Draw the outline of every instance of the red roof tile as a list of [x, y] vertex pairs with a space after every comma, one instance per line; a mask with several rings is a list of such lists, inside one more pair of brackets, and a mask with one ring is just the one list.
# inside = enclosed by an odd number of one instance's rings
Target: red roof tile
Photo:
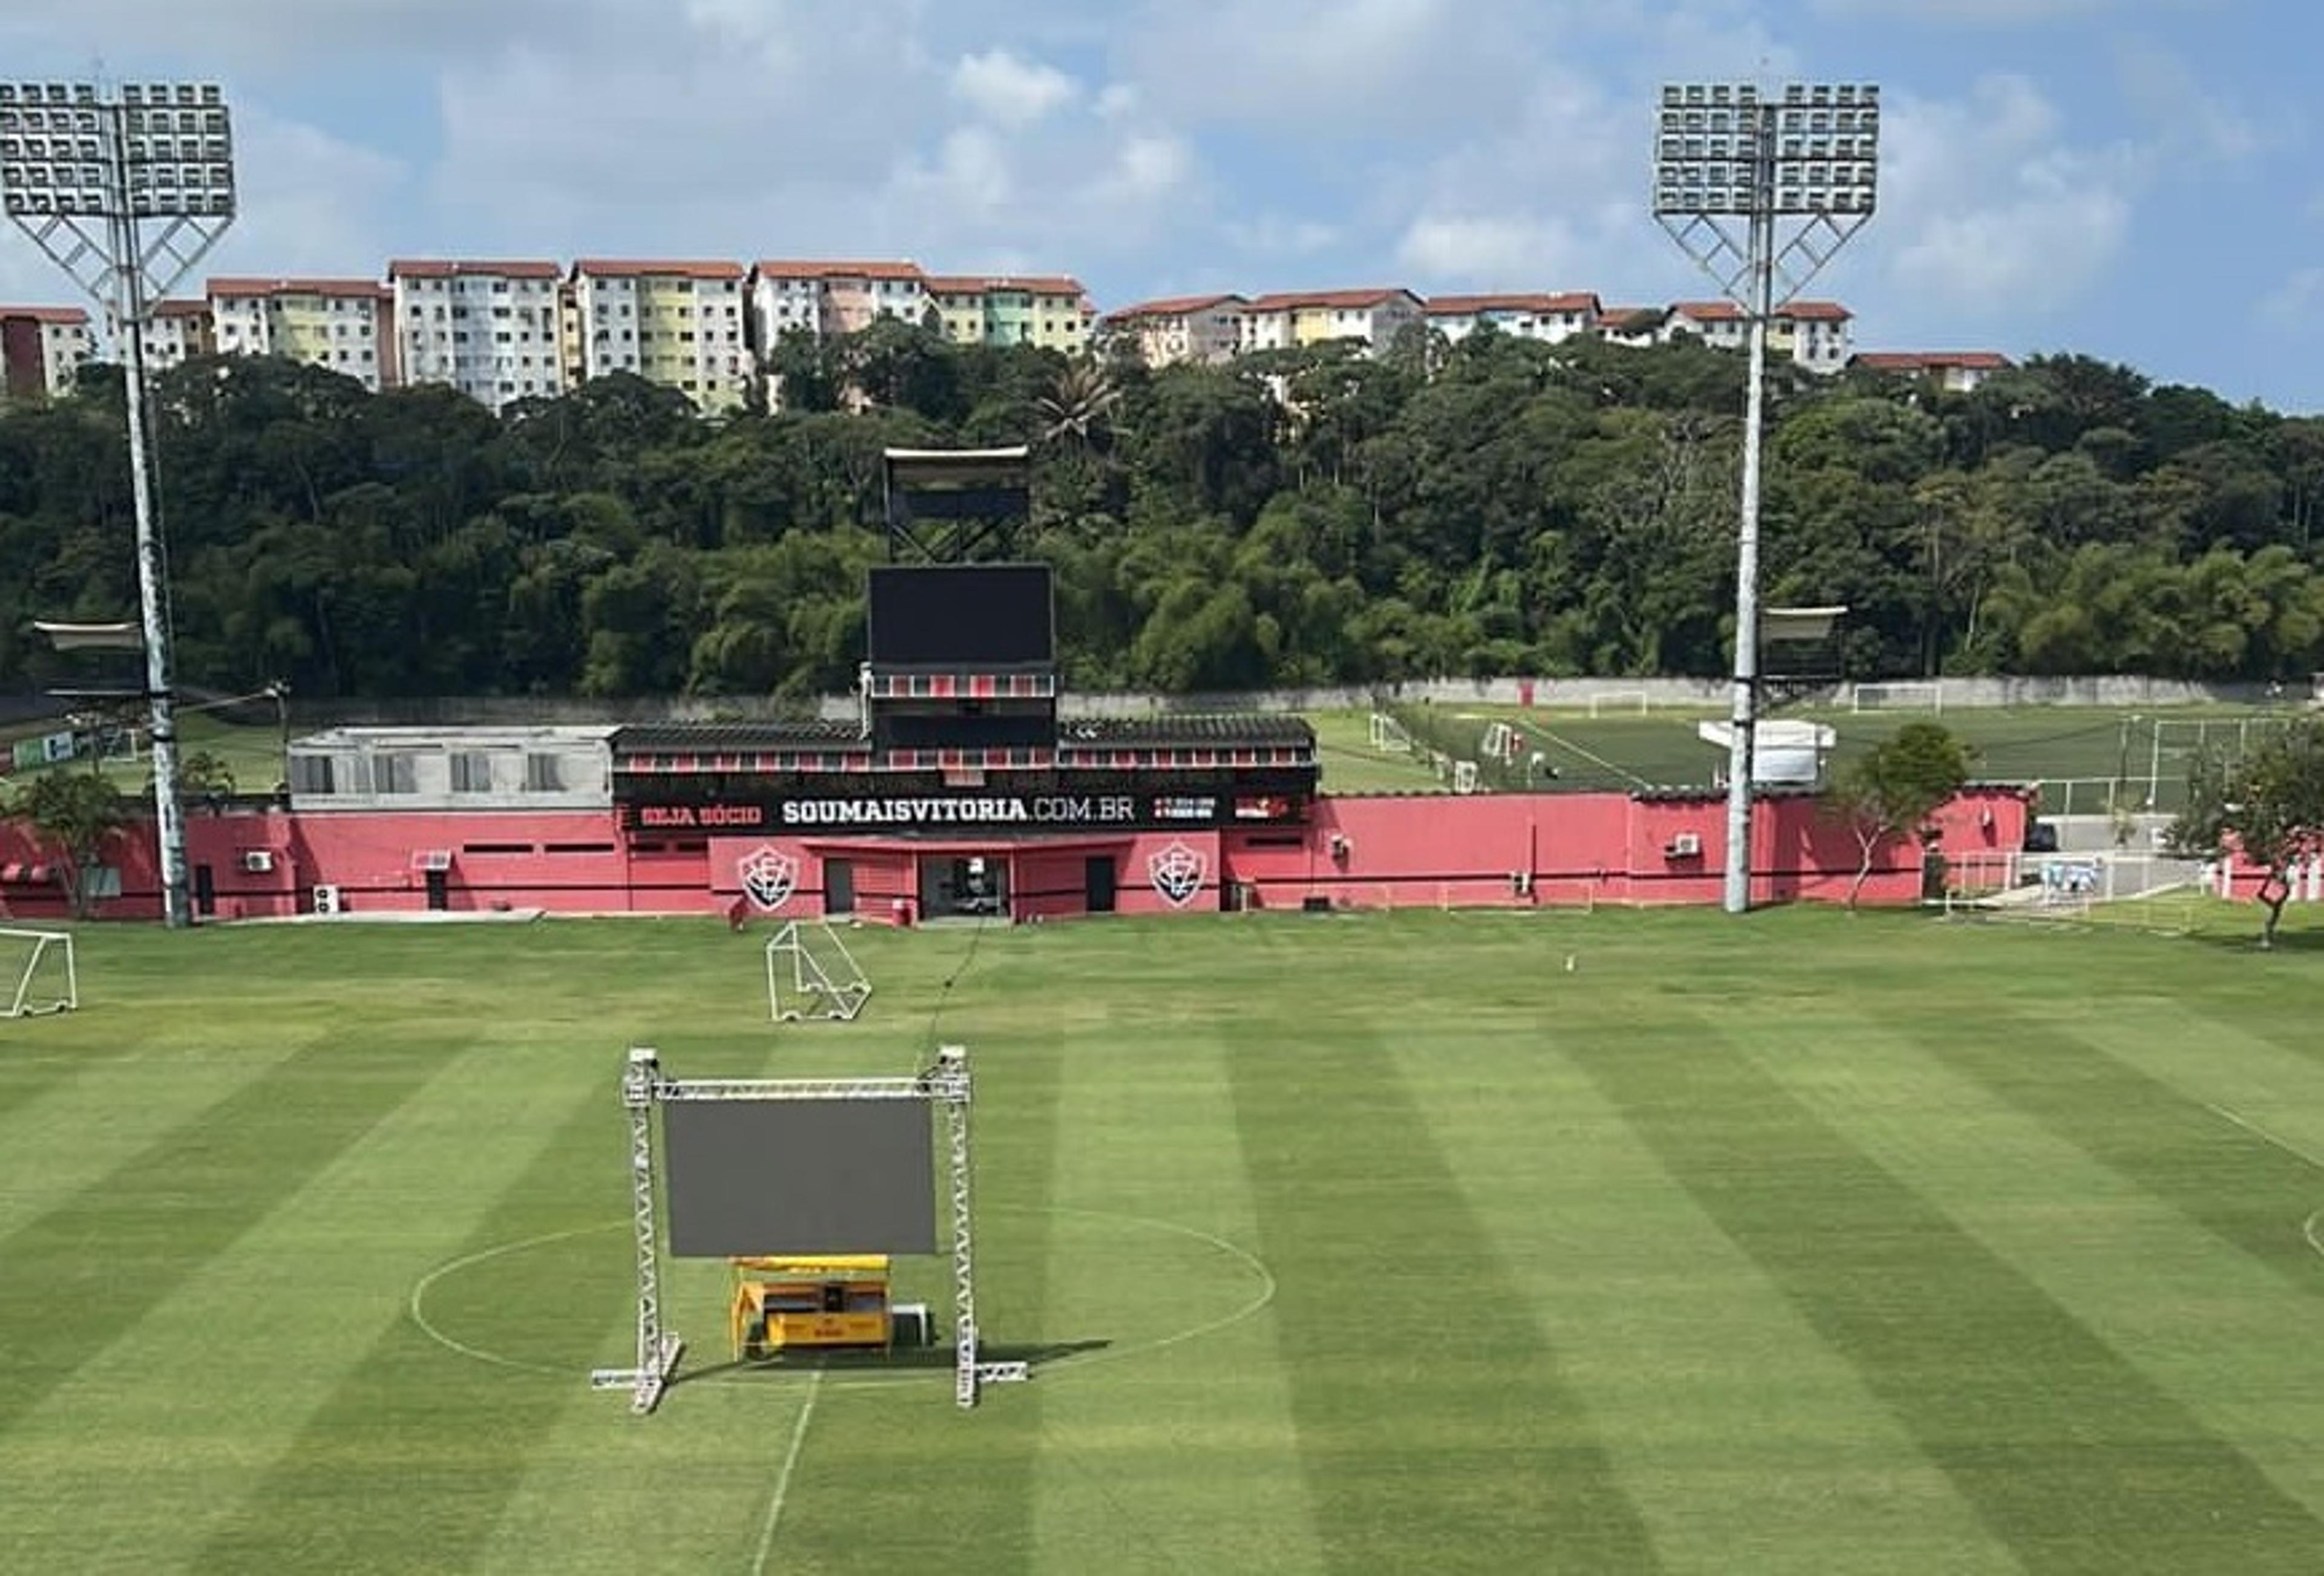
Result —
[[157, 303], [153, 309], [153, 315], [160, 318], [196, 318], [210, 315], [211, 308], [207, 300], [171, 300]]
[[574, 263], [575, 276], [613, 277], [677, 277], [713, 281], [741, 280], [746, 271], [742, 264], [730, 262], [669, 260], [627, 261], [623, 260], [582, 259]]
[[0, 307], [0, 318], [21, 318], [49, 325], [63, 327], [87, 327], [91, 319], [87, 309], [76, 307], [38, 306]]
[[1797, 320], [1846, 321], [1852, 318], [1853, 313], [1839, 302], [1796, 300], [1776, 309], [1775, 318], [1788, 318]]
[[1270, 293], [1252, 300], [1249, 309], [1254, 312], [1291, 310], [1302, 309], [1354, 309], [1377, 307], [1399, 295], [1418, 305], [1418, 299], [1408, 290], [1399, 287]]
[[208, 299], [293, 295], [318, 295], [334, 297], [365, 297], [374, 300], [392, 300], [392, 290], [374, 280], [355, 279], [221, 277], [208, 280], [205, 290]]
[[925, 281], [931, 292], [961, 294], [982, 293], [996, 290], [1012, 290], [1038, 295], [1082, 297], [1086, 293], [1080, 281], [1068, 276], [929, 275]]
[[1482, 311], [1499, 310], [1545, 313], [1576, 312], [1594, 317], [1601, 310], [1597, 296], [1588, 292], [1537, 293], [1499, 293], [1436, 296], [1427, 300], [1425, 310], [1431, 316], [1466, 315]]
[[1228, 293], [1158, 299], [1125, 307], [1107, 315], [1107, 321], [1120, 323], [1154, 318], [1176, 317], [1205, 311], [1225, 303], [1246, 304], [1242, 296]]
[[1949, 369], [1997, 371], [2013, 369], [2015, 364], [2004, 354], [1987, 351], [1966, 352], [1863, 352], [1851, 357], [1851, 364], [1876, 371], [1913, 372]]
[[924, 273], [918, 264], [908, 261], [838, 261], [762, 260], [756, 264], [756, 272], [763, 276], [797, 279], [859, 278], [920, 281]]
[[562, 277], [562, 270], [557, 263], [533, 260], [447, 260], [406, 259], [389, 262], [388, 277], [430, 277], [491, 276], [554, 280]]

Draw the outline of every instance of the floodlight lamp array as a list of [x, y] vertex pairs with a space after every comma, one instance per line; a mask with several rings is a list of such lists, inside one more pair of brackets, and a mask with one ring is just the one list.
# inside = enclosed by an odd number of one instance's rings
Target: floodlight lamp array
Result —
[[1870, 216], [1877, 201], [1879, 88], [1872, 84], [1789, 84], [1775, 97], [1749, 83], [1665, 84], [1657, 109], [1654, 210], [1657, 216], [1786, 215]]
[[235, 207], [231, 119], [220, 89], [216, 84], [176, 83], [127, 84], [112, 98], [101, 98], [92, 84], [62, 82], [0, 82], [0, 210], [17, 219], [53, 217], [232, 218]]

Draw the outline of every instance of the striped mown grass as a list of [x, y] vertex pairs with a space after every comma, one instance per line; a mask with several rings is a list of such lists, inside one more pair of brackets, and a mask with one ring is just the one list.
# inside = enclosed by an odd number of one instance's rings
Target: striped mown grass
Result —
[[[2257, 954], [2248, 913], [2220, 909], [2194, 938], [1959, 926], [1913, 914], [1272, 915], [1028, 927], [852, 935], [879, 992], [855, 1025], [768, 1025], [757, 938], [689, 921], [84, 931], [81, 1012], [0, 1027], [0, 1568], [46, 1571], [1499, 1571], [2312, 1573], [2324, 1564], [2324, 1378], [2312, 1351], [2324, 1301], [2324, 930]], [[941, 1367], [738, 1372], [724, 1365], [721, 1267], [674, 1266], [669, 1316], [691, 1341], [682, 1380], [650, 1420], [586, 1386], [591, 1366], [624, 1360], [631, 1315], [619, 1067], [627, 1045], [655, 1043], [678, 1075], [905, 1072], [939, 1037], [968, 1043], [977, 1062], [981, 1289], [988, 1339], [1034, 1359], [1038, 1378], [958, 1415]], [[913, 1263], [904, 1294], [942, 1303], [941, 1266]]]

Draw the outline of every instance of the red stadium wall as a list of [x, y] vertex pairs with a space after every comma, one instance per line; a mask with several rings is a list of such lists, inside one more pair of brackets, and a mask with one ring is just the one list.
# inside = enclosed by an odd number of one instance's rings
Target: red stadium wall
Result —
[[[217, 917], [261, 917], [309, 910], [316, 884], [337, 885], [348, 910], [418, 912], [430, 906], [426, 864], [442, 862], [442, 907], [453, 912], [529, 908], [575, 913], [825, 912], [835, 861], [849, 862], [857, 916], [881, 921], [916, 917], [921, 857], [971, 853], [1007, 862], [1012, 914], [1031, 920], [1085, 912], [1089, 860], [1112, 862], [1118, 912], [1149, 913], [1249, 906], [1557, 906], [1588, 902], [1703, 904], [1720, 898], [1726, 808], [1720, 797], [1561, 794], [1323, 797], [1308, 827], [1194, 830], [1008, 842], [710, 836], [658, 841], [625, 837], [613, 812], [232, 812], [189, 818], [189, 863], [208, 868]], [[1760, 804], [1753, 859], [1756, 901], [1842, 899], [1858, 861], [1855, 839], [1808, 797], [1775, 797]], [[1950, 857], [2022, 848], [2030, 809], [2022, 789], [1976, 787], [1939, 813], [1938, 852]], [[20, 825], [0, 827], [0, 895], [19, 917], [60, 917], [65, 905], [55, 883], [23, 880], [44, 858]], [[121, 873], [122, 896], [98, 905], [103, 917], [154, 917], [161, 905], [150, 828], [120, 834], [107, 856]], [[1909, 839], [1881, 849], [1863, 897], [1871, 903], [1910, 903], [1921, 895], [1922, 851]], [[770, 910], [746, 893], [744, 865], [764, 851], [760, 893], [782, 899]]]

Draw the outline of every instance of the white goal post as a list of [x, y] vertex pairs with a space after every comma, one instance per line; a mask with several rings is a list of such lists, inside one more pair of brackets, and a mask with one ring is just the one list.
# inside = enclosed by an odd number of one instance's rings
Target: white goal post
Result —
[[69, 933], [22, 928], [0, 928], [0, 1018], [14, 1018], [78, 1009], [77, 964], [73, 938]]
[[1943, 692], [1941, 681], [1851, 683], [1848, 689], [1849, 709], [1854, 713], [1886, 711], [1926, 711], [1941, 714]]
[[1369, 724], [1369, 744], [1373, 751], [1384, 753], [1411, 752], [1412, 740], [1400, 723], [1393, 716], [1385, 713], [1375, 712], [1370, 714]]
[[811, 1017], [844, 1021], [856, 1018], [872, 991], [868, 979], [838, 935], [827, 923], [789, 921], [766, 943], [765, 963], [770, 1012], [773, 1022], [796, 1021]]
[[1650, 696], [1646, 690], [1595, 691], [1587, 697], [1588, 714], [1593, 718], [1613, 714], [1646, 714], [1650, 708]]

